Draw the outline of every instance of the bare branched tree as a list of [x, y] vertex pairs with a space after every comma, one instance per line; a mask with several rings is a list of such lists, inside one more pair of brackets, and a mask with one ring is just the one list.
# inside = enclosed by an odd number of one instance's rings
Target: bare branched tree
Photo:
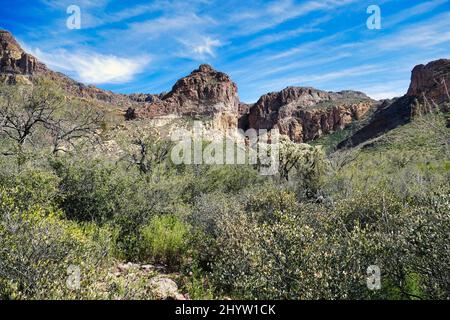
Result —
[[128, 147], [126, 154], [121, 160], [128, 162], [128, 168], [134, 166], [138, 168], [141, 173], [146, 174], [153, 173], [161, 165], [165, 163], [169, 157], [172, 146], [171, 142], [160, 137], [156, 134], [150, 134], [139, 132], [134, 135], [131, 141], [131, 147]]
[[101, 142], [98, 132], [99, 132], [103, 118], [103, 113], [90, 109], [80, 111], [76, 110], [68, 114], [63, 118], [55, 119], [51, 122], [45, 124], [46, 129], [48, 129], [51, 135], [52, 145], [52, 153], [55, 154], [59, 152], [67, 152], [70, 148], [75, 150], [76, 144], [83, 140], [84, 140], [92, 144], [97, 144]]
[[[21, 86], [4, 86], [0, 88], [0, 136], [12, 141], [20, 152], [26, 144], [42, 146], [43, 140], [50, 140], [51, 149], [53, 154], [75, 148], [75, 142], [84, 139], [91, 142], [98, 141], [96, 137], [102, 121], [103, 114], [82, 104], [75, 99], [70, 100], [50, 83], [44, 80], [33, 85]], [[13, 155], [17, 153], [12, 150], [7, 150], [2, 155]]]
[[54, 117], [56, 112], [61, 108], [64, 101], [62, 96], [56, 95], [50, 91], [41, 86], [23, 87], [3, 87], [0, 93], [1, 104], [0, 107], [0, 115], [1, 121], [0, 134], [11, 139], [21, 146], [31, 139], [32, 135], [39, 127], [50, 123]]

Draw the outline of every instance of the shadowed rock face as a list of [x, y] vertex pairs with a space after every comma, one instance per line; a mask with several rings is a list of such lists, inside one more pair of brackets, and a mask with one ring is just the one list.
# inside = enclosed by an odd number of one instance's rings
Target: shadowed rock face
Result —
[[450, 96], [448, 85], [450, 82], [450, 60], [446, 59], [442, 59], [428, 63], [427, 65], [418, 65], [412, 70], [411, 83], [407, 94], [391, 103], [385, 103], [375, 113], [370, 123], [358, 131], [348, 139], [339, 144], [338, 148], [352, 147], [377, 137], [386, 132], [406, 123], [410, 122], [412, 117], [418, 114], [429, 112], [438, 105], [450, 102]]
[[278, 128], [281, 134], [288, 135], [292, 141], [299, 142], [306, 142], [320, 137], [325, 134], [344, 128], [354, 120], [359, 120], [368, 112], [373, 105], [374, 101], [361, 92], [345, 91], [336, 93], [317, 90], [312, 88], [296, 87], [289, 87], [281, 91], [267, 94], [262, 96], [257, 103], [250, 107], [248, 113], [242, 116], [240, 123], [243, 129], [253, 128], [254, 129], [269, 129]]

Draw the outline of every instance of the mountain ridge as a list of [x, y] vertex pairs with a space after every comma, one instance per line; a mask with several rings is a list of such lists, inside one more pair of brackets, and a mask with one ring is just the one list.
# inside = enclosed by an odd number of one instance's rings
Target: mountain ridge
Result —
[[227, 74], [214, 69], [209, 65], [203, 64], [186, 76], [177, 81], [169, 92], [158, 94], [121, 94], [78, 82], [63, 74], [51, 70], [36, 58], [23, 50], [10, 32], [0, 29], [0, 80], [9, 83], [30, 83], [34, 77], [44, 76], [56, 82], [69, 94], [88, 99], [93, 99], [105, 104], [123, 116], [124, 120], [155, 119], [168, 116], [189, 117], [196, 119], [207, 119], [212, 122], [214, 127], [224, 130], [233, 129], [269, 129], [277, 128], [295, 142], [308, 142], [333, 132], [342, 130], [354, 121], [358, 121], [373, 113], [373, 119], [349, 138], [339, 144], [338, 148], [354, 146], [379, 135], [409, 121], [416, 114], [430, 111], [430, 105], [437, 105], [450, 99], [446, 83], [450, 81], [450, 60], [443, 59], [413, 68], [410, 86], [406, 94], [390, 103], [377, 101], [358, 91], [346, 90], [338, 92], [324, 91], [309, 87], [297, 87], [289, 86], [280, 91], [263, 94], [255, 104], [247, 104], [240, 101], [237, 86]]

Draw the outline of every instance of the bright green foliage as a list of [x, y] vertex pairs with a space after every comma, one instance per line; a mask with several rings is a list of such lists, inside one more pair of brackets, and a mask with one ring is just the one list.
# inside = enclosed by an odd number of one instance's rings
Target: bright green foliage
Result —
[[177, 217], [170, 215], [165, 215], [161, 216], [154, 216], [146, 226], [142, 228], [142, 239], [140, 244], [142, 252], [141, 258], [149, 258], [154, 261], [171, 265], [175, 265], [180, 262], [187, 247], [187, 243], [189, 231], [188, 226]]

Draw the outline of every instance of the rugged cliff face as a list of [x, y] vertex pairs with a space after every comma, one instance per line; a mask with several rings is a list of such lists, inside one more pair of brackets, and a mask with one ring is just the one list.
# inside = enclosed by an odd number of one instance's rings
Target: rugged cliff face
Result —
[[45, 65], [39, 62], [36, 58], [29, 54], [25, 53], [17, 42], [14, 38], [10, 33], [6, 31], [0, 30], [0, 72], [4, 74], [13, 74], [30, 75], [38, 72], [42, 72], [46, 71]]
[[320, 137], [325, 134], [344, 128], [354, 120], [359, 120], [368, 112], [375, 102], [361, 92], [345, 91], [337, 93], [321, 91], [312, 88], [296, 87], [289, 87], [281, 91], [267, 94], [261, 97], [256, 104], [250, 107], [248, 113], [242, 117], [240, 123], [243, 129], [253, 128], [254, 129], [267, 129], [278, 128], [282, 134], [288, 135], [292, 141], [299, 142], [306, 142]]
[[425, 99], [432, 103], [440, 104], [441, 103], [450, 100], [449, 85], [450, 87], [450, 59], [443, 59], [431, 62], [426, 65], [418, 65], [412, 70], [411, 83], [407, 93], [407, 96], [419, 98], [423, 101]]
[[447, 110], [450, 103], [450, 94], [448, 85], [450, 82], [450, 59], [442, 59], [428, 63], [427, 65], [418, 65], [412, 70], [411, 83], [407, 94], [400, 98], [396, 99], [392, 102], [383, 104], [375, 113], [369, 124], [358, 131], [349, 138], [338, 145], [339, 148], [355, 146], [377, 137], [386, 132], [406, 123], [410, 122], [412, 117], [419, 114], [430, 112], [439, 107]]
[[217, 71], [208, 65], [201, 65], [198, 69], [194, 70], [190, 75], [177, 81], [170, 92], [134, 111], [136, 118], [149, 117], [154, 117], [172, 115], [187, 116], [212, 119], [215, 123], [215, 127], [226, 129], [237, 127], [239, 107], [239, 99], [237, 93], [237, 86], [226, 74]]

